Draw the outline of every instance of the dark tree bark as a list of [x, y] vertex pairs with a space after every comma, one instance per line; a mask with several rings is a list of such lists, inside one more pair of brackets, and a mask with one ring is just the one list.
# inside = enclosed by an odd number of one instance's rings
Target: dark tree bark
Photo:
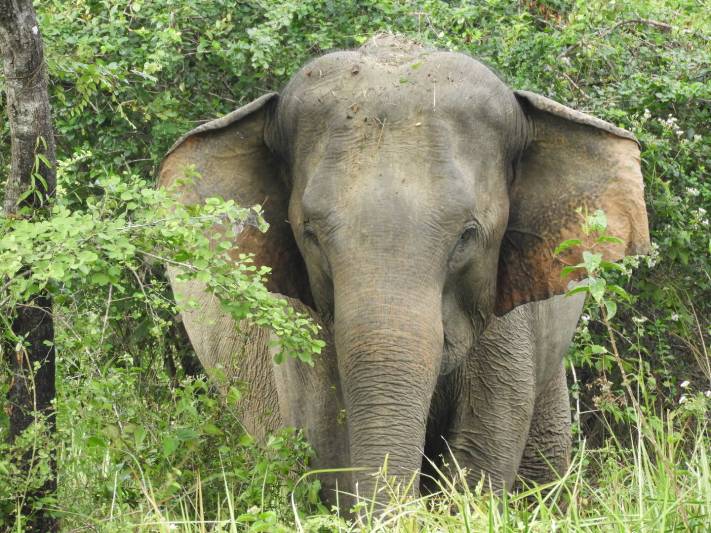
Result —
[[[46, 205], [54, 193], [56, 182], [56, 159], [48, 92], [48, 81], [41, 39], [32, 0], [0, 0], [0, 52], [3, 58], [7, 109], [11, 136], [11, 166], [4, 192], [4, 215], [10, 217], [31, 216]], [[55, 421], [52, 402], [55, 396], [55, 355], [53, 345], [54, 334], [51, 310], [52, 303], [49, 294], [41, 294], [18, 306], [12, 320], [12, 333], [16, 339], [5, 342], [3, 351], [12, 372], [7, 411], [10, 419], [10, 440], [12, 441], [33, 423], [38, 412], [45, 416], [53, 434]], [[52, 475], [42, 487], [26, 495], [23, 514], [29, 515], [24, 525], [26, 531], [57, 531], [57, 521], [44, 511], [32, 511], [32, 502], [38, 498], [53, 494], [56, 487], [56, 465], [52, 459]], [[22, 468], [26, 470], [32, 468], [30, 453], [22, 459]], [[34, 192], [28, 196], [24, 194], [32, 188]], [[37, 158], [42, 155], [47, 164]]]

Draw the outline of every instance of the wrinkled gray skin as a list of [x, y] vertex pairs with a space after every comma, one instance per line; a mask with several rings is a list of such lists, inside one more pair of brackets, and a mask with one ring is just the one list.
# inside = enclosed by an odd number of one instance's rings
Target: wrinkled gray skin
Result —
[[[512, 487], [518, 475], [541, 482], [567, 467], [570, 442], [570, 414], [563, 360], [582, 308], [582, 297], [552, 296], [565, 290], [564, 285], [546, 293], [509, 298], [508, 304], [497, 304], [502, 283], [502, 241], [512, 218], [512, 182], [535, 132], [521, 99], [483, 64], [465, 55], [423, 49], [398, 39], [382, 38], [360, 50], [332, 53], [314, 60], [296, 74], [280, 96], [257, 106], [264, 114], [264, 144], [279, 164], [290, 226], [308, 275], [307, 290], [290, 294], [293, 303], [322, 323], [328, 347], [313, 370], [295, 362], [272, 368], [264, 339], [248, 354], [234, 375], [253, 384], [244, 414], [247, 427], [258, 433], [283, 424], [304, 427], [317, 453], [315, 467], [364, 466], [365, 471], [323, 478], [327, 490], [337, 479], [342, 490], [371, 494], [372, 476], [388, 455], [388, 473], [406, 478], [419, 469], [431, 472], [427, 459], [452, 454], [473, 485], [485, 474], [493, 488]], [[218, 346], [217, 338], [230, 327], [187, 326], [202, 363], [233, 357], [235, 347]], [[579, 226], [577, 217], [550, 212], [550, 227]], [[604, 139], [616, 134], [632, 147], [630, 139], [608, 124]]]
[[[565, 467], [569, 445], [569, 407], [566, 393], [549, 400], [548, 395], [566, 387], [561, 365], [581, 309], [581, 300], [532, 303], [494, 321], [476, 351], [474, 346], [493, 310], [499, 247], [507, 222], [511, 155], [525, 146], [526, 120], [513, 94], [489, 69], [468, 57], [444, 52], [430, 54], [425, 64], [413, 72], [408, 63], [390, 73], [372, 61], [356, 75], [341, 68], [360, 60], [354, 52], [342, 52], [319, 58], [297, 74], [284, 92], [275, 116], [276, 133], [270, 147], [291, 163], [293, 182], [288, 216], [308, 271], [314, 302], [323, 317], [334, 317], [335, 348], [350, 430], [350, 463], [376, 469], [389, 454], [389, 473], [406, 475], [421, 467], [423, 449], [440, 452], [445, 439], [461, 467], [468, 469], [473, 482], [487, 472], [494, 486], [513, 483], [526, 444], [533, 413], [548, 420], [541, 435], [531, 436], [531, 445], [545, 445], [546, 459], [559, 469]], [[473, 83], [452, 88], [444, 79], [435, 90], [427, 81], [436, 66], [464, 74]], [[345, 113], [342, 99], [327, 97], [331, 88], [351, 84], [348, 96], [364, 91], [355, 112]], [[530, 472], [543, 472], [542, 460], [531, 453]], [[383, 132], [372, 148], [372, 130]], [[432, 114], [439, 98], [440, 115]], [[413, 125], [431, 118], [425, 127]]]

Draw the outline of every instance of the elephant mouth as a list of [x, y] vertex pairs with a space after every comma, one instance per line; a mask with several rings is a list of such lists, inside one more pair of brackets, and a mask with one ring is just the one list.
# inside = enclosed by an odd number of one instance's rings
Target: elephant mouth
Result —
[[440, 375], [447, 375], [463, 364], [476, 348], [477, 344], [488, 324], [483, 313], [475, 313], [471, 320], [469, 327], [464, 329], [464, 334], [457, 334], [447, 328], [447, 324], [443, 322], [443, 342], [442, 357], [440, 367]]

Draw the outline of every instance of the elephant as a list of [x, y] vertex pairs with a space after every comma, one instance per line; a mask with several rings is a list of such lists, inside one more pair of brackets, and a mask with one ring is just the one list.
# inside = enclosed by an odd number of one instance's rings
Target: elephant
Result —
[[[354, 50], [335, 51], [313, 59], [297, 71], [280, 93], [269, 92], [227, 115], [197, 127], [175, 142], [161, 165], [159, 183], [188, 205], [216, 196], [245, 205], [261, 204], [270, 227], [266, 234], [248, 226], [235, 238], [233, 254], [252, 253], [256, 264], [273, 267], [267, 288], [318, 323], [326, 346], [313, 367], [292, 360], [275, 365], [269, 330], [244, 322], [235, 324], [199, 282], [178, 280], [179, 268], [167, 267], [175, 295], [197, 301], [197, 308], [184, 310], [182, 318], [197, 355], [208, 370], [219, 367], [233, 379], [249, 385], [239, 412], [248, 431], [260, 437], [282, 426], [302, 427], [315, 452], [314, 468], [354, 467], [322, 478], [322, 490], [373, 495], [376, 472], [387, 458], [387, 475], [411, 484], [413, 493], [425, 487], [434, 467], [457, 462], [471, 485], [485, 479], [494, 490], [511, 489], [520, 478], [542, 483], [567, 469], [571, 445], [570, 408], [563, 359], [582, 311], [583, 295], [565, 296], [576, 276], [562, 277], [563, 267], [581, 261], [577, 248], [554, 255], [557, 244], [580, 235], [581, 211], [605, 210], [610, 234], [620, 238], [599, 248], [607, 261], [645, 252], [650, 246], [638, 142], [630, 132], [531, 92], [510, 89], [497, 73], [469, 55], [430, 48], [400, 36], [379, 35]], [[188, 167], [200, 175], [191, 183], [181, 183]]]

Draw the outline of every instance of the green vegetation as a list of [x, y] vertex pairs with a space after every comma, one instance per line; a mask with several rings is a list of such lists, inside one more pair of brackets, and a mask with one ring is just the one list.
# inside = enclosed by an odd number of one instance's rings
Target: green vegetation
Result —
[[[366, 529], [410, 531], [561, 530], [641, 531], [704, 530], [711, 525], [711, 468], [710, 464], [711, 360], [707, 349], [711, 326], [711, 229], [711, 184], [706, 180], [711, 164], [711, 13], [701, 0], [447, 2], [443, 0], [184, 0], [48, 0], [37, 6], [49, 70], [59, 165], [59, 189], [54, 207], [30, 220], [0, 219], [0, 314], [4, 336], [15, 303], [45, 287], [54, 295], [58, 364], [57, 433], [59, 488], [56, 498], [34, 503], [55, 509], [67, 530], [89, 527], [103, 531], [184, 530], [327, 531], [351, 526], [317, 502], [318, 483], [304, 474], [310, 451], [298, 433], [286, 431], [259, 445], [243, 432], [229, 407], [240, 401], [238, 388], [219, 400], [194, 369], [160, 265], [166, 259], [188, 265], [189, 275], [205, 281], [236, 317], [248, 317], [275, 328], [285, 353], [307, 360], [321, 349], [312, 325], [269, 296], [262, 282], [268, 273], [244, 259], [239, 269], [226, 268], [225, 256], [209, 247], [201, 232], [219, 218], [228, 234], [235, 225], [260, 222], [258, 210], [218, 201], [186, 210], [152, 187], [162, 155], [176, 138], [200, 121], [224, 114], [268, 90], [277, 90], [306, 59], [330, 49], [356, 46], [378, 31], [399, 32], [435, 46], [468, 52], [494, 67], [512, 87], [533, 90], [635, 132], [640, 141], [654, 252], [648, 257], [627, 259], [619, 269], [596, 261], [592, 249], [585, 262], [591, 297], [569, 357], [577, 446], [574, 463], [562, 479], [550, 487], [533, 487], [501, 499], [458, 483], [443, 484], [441, 494], [408, 501], [393, 490], [393, 501], [386, 513], [372, 517]], [[32, 487], [40, 485], [49, 471], [44, 423], [40, 420], [12, 447], [0, 442], [0, 528], [23, 529], [9, 518]], [[37, 465], [29, 474], [13, 470], [13, 455], [34, 451]], [[581, 233], [581, 245], [590, 247], [605, 225], [598, 214]], [[6, 123], [0, 131], [0, 167], [5, 175], [10, 156]], [[5, 399], [7, 373], [0, 367], [0, 398]], [[8, 421], [0, 405], [0, 441]]]

